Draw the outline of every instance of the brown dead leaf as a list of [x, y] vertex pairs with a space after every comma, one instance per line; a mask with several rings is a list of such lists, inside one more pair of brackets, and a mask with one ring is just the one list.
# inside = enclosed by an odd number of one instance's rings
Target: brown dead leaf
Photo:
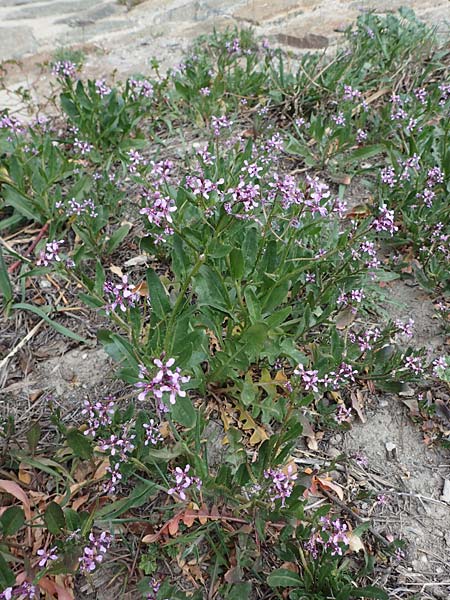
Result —
[[332, 481], [331, 477], [314, 476], [320, 487], [324, 488], [322, 489], [330, 490], [336, 493], [336, 494], [341, 501], [344, 499], [344, 493], [342, 487]]
[[90, 495], [86, 494], [75, 499], [72, 504], [72, 509], [76, 511], [84, 504], [86, 503], [89, 498], [89, 496]]
[[366, 418], [362, 411], [362, 408], [364, 400], [364, 396], [360, 390], [356, 390], [356, 394], [353, 392], [350, 393], [351, 400], [353, 409], [354, 409], [362, 423], [366, 423]]
[[349, 547], [351, 551], [357, 553], [362, 550], [364, 551], [364, 545], [360, 537], [356, 535], [353, 533], [351, 533], [348, 538], [349, 542]]
[[19, 465], [18, 476], [19, 480], [26, 485], [30, 485], [30, 484], [32, 480], [32, 475], [27, 464], [22, 462]]
[[149, 296], [149, 291], [148, 286], [145, 280], [143, 280], [133, 288], [133, 293], [138, 293], [141, 297], [145, 297]]
[[305, 415], [301, 414], [299, 418], [303, 428], [302, 436], [307, 437], [307, 444], [309, 449], [314, 451], [318, 451], [318, 442], [316, 434], [313, 429], [308, 419]]
[[22, 488], [16, 483], [8, 480], [0, 480], [0, 489], [14, 497], [22, 503], [26, 519], [29, 520], [31, 519], [31, 507], [29, 499]]
[[109, 270], [114, 274], [122, 278], [123, 276], [123, 272], [121, 268], [121, 267], [114, 265], [110, 265]]
[[254, 446], [261, 443], [269, 438], [268, 434], [262, 426], [258, 425], [250, 414], [246, 410], [242, 409], [238, 409], [239, 411], [239, 427], [245, 431], [249, 431], [253, 430], [253, 434], [251, 436], [249, 441], [250, 445]]

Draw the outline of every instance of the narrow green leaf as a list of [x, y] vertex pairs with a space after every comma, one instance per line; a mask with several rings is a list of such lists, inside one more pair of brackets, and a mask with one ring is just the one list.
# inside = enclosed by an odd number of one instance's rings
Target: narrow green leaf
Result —
[[70, 338], [83, 343], [89, 344], [89, 341], [62, 325], [58, 323], [49, 317], [42, 309], [30, 304], [26, 303], [17, 303], [12, 305], [12, 309], [18, 309], [25, 310], [31, 312], [35, 314], [45, 321], [50, 325], [57, 331], [63, 335]]
[[2, 250], [0, 246], [0, 291], [3, 297], [5, 305], [11, 301], [13, 297], [13, 292], [10, 280], [4, 260]]
[[268, 576], [267, 580], [268, 584], [272, 587], [282, 587], [282, 588], [299, 586], [301, 584], [301, 580], [299, 576], [295, 573], [285, 568], [281, 568], [274, 571]]
[[27, 433], [27, 440], [29, 448], [32, 454], [34, 454], [41, 436], [41, 428], [38, 422], [34, 422], [30, 428]]
[[153, 269], [149, 268], [146, 272], [146, 277], [150, 298], [151, 306], [153, 311], [158, 318], [162, 319], [166, 317], [170, 311], [171, 307], [167, 293], [159, 277]]

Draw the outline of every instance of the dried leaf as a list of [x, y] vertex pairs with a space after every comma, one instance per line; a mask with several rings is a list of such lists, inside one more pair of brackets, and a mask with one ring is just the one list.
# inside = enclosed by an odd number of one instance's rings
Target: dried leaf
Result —
[[349, 547], [352, 552], [356, 552], [356, 553], [362, 550], [364, 551], [364, 545], [360, 537], [352, 533], [351, 533], [349, 537], [348, 536], [349, 542]]
[[342, 501], [344, 498], [344, 494], [343, 489], [339, 485], [335, 483], [328, 477], [324, 477], [316, 476], [315, 478], [321, 487], [327, 490], [334, 491], [338, 497]]
[[302, 435], [307, 438], [307, 445], [310, 450], [317, 451], [318, 449], [317, 437], [309, 421], [305, 415], [301, 414], [299, 418], [303, 428], [303, 432]]
[[110, 267], [109, 268], [112, 273], [120, 277], [123, 277], [123, 272], [121, 268], [121, 267], [114, 265], [110, 265]]
[[362, 407], [364, 399], [364, 397], [360, 390], [357, 390], [356, 393], [351, 392], [350, 397], [351, 395], [352, 406], [355, 411], [358, 415], [362, 423], [366, 423], [366, 418], [362, 411]]
[[27, 520], [31, 519], [31, 506], [28, 498], [24, 491], [17, 483], [7, 480], [0, 480], [0, 489], [9, 494], [13, 496], [20, 501], [23, 505], [25, 515]]
[[268, 434], [262, 426], [258, 425], [250, 414], [246, 411], [242, 409], [239, 409], [239, 421], [241, 428], [245, 431], [253, 430], [253, 433], [249, 441], [250, 445], [254, 446], [261, 443], [269, 438]]

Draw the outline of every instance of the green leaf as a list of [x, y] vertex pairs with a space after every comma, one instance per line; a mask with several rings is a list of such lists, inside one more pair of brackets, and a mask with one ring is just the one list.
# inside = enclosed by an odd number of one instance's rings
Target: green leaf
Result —
[[165, 318], [171, 310], [169, 299], [166, 291], [159, 277], [153, 269], [149, 268], [146, 272], [146, 277], [150, 298], [151, 306], [153, 311], [158, 318], [161, 319]]
[[230, 260], [231, 274], [234, 280], [240, 281], [242, 279], [244, 271], [244, 257], [242, 252], [239, 248], [234, 248], [230, 254]]
[[41, 436], [41, 428], [38, 422], [34, 422], [30, 428], [27, 433], [27, 440], [29, 448], [32, 454], [34, 454]]
[[130, 230], [131, 225], [127, 224], [119, 227], [112, 235], [107, 244], [106, 249], [107, 253], [110, 254], [117, 248], [127, 235]]
[[255, 354], [259, 352], [263, 347], [267, 337], [268, 326], [263, 322], [259, 322], [252, 325], [243, 333], [241, 337], [241, 341], [245, 343], [245, 348], [249, 350], [251, 354]]
[[178, 397], [175, 404], [171, 406], [171, 413], [174, 420], [180, 424], [188, 428], [191, 428], [195, 425], [197, 417], [197, 413], [192, 404], [191, 400], [187, 396], [183, 398]]
[[385, 146], [382, 144], [376, 144], [374, 145], [366, 146], [355, 150], [346, 156], [345, 159], [347, 163], [351, 163], [356, 162], [373, 157], [385, 151]]
[[273, 310], [275, 308], [285, 301], [287, 295], [289, 290], [290, 285], [290, 281], [289, 280], [283, 281], [273, 287], [266, 300], [263, 306], [263, 313], [271, 313]]
[[0, 246], [0, 291], [2, 294], [4, 301], [4, 305], [8, 304], [12, 300], [13, 296], [13, 292], [10, 280], [4, 260], [2, 250]]
[[64, 511], [65, 520], [67, 527], [68, 531], [76, 531], [81, 528], [81, 519], [79, 514], [74, 510], [70, 508], [66, 508]]
[[42, 309], [30, 304], [24, 303], [17, 303], [12, 305], [12, 309], [18, 309], [25, 310], [31, 312], [35, 314], [45, 321], [50, 325], [59, 333], [71, 339], [87, 344], [89, 344], [89, 341], [62, 325], [56, 322], [49, 317]]
[[14, 574], [9, 567], [2, 554], [0, 552], [0, 589], [4, 590], [5, 589], [14, 586], [16, 579]]
[[4, 536], [11, 536], [15, 534], [21, 528], [25, 521], [25, 517], [23, 509], [17, 506], [11, 506], [4, 512], [0, 520], [1, 528]]
[[248, 582], [242, 582], [233, 584], [231, 590], [227, 593], [226, 598], [228, 600], [248, 600], [252, 591], [252, 584]]
[[261, 320], [261, 309], [260, 304], [254, 291], [252, 288], [247, 287], [244, 292], [244, 296], [251, 322], [254, 323]]
[[31, 221], [36, 221], [39, 223], [44, 220], [37, 210], [34, 207], [32, 199], [26, 196], [14, 188], [8, 185], [4, 185], [3, 189], [6, 206], [7, 205], [14, 207], [18, 212]]
[[302, 583], [300, 577], [295, 573], [285, 568], [281, 568], [274, 571], [268, 576], [267, 580], [268, 584], [272, 587], [297, 587]]
[[88, 437], [76, 429], [71, 429], [73, 430], [68, 431], [66, 435], [67, 445], [73, 450], [74, 454], [80, 458], [88, 460], [93, 456], [93, 452], [92, 445]]
[[54, 502], [50, 502], [45, 511], [44, 516], [44, 521], [50, 533], [57, 535], [65, 528], [66, 524], [64, 513], [60, 505]]
[[351, 589], [348, 592], [338, 596], [338, 600], [350, 600], [354, 598], [362, 598], [366, 599], [371, 598], [379, 600], [389, 600], [388, 594], [384, 591], [377, 587], [370, 586], [368, 587]]
[[195, 288], [198, 298], [198, 305], [202, 306], [203, 305], [210, 306], [228, 313], [231, 308], [231, 301], [225, 286], [215, 271], [207, 265], [202, 265], [198, 274], [195, 279]]
[[98, 520], [107, 520], [117, 518], [132, 508], [136, 508], [145, 504], [151, 496], [155, 494], [158, 490], [158, 486], [152, 482], [147, 481], [144, 483], [137, 485], [127, 498], [123, 498], [99, 509], [95, 514], [95, 518]]

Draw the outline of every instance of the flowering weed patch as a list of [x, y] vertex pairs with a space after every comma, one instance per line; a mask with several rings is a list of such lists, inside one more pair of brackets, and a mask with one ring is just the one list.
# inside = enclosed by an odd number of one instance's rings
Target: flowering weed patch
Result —
[[[52, 67], [60, 86], [61, 116], [51, 122], [40, 119], [27, 128], [7, 113], [0, 118], [0, 180], [2, 184], [0, 278], [6, 318], [24, 310], [38, 316], [59, 332], [79, 342], [84, 337], [58, 320], [62, 295], [33, 303], [33, 282], [45, 277], [109, 324], [95, 332], [128, 387], [124, 397], [88, 398], [80, 408], [81, 423], [68, 423], [55, 413], [51, 459], [38, 424], [27, 433], [28, 451], [5, 429], [4, 500], [0, 509], [0, 598], [70, 598], [76, 572], [89, 578], [121, 546], [133, 556], [128, 576], [133, 595], [151, 599], [288, 597], [294, 599], [388, 598], [371, 579], [376, 553], [394, 561], [399, 545], [382, 538], [341, 510], [342, 490], [328, 475], [335, 463], [304, 470], [298, 458], [302, 443], [317, 451], [320, 430], [348, 429], [360, 410], [358, 394], [377, 390], [402, 391], [408, 383], [438, 380], [448, 385], [448, 358], [407, 346], [413, 322], [385, 319], [381, 306], [388, 283], [402, 277], [415, 278], [439, 300], [447, 324], [449, 233], [447, 128], [450, 93], [443, 76], [449, 59], [430, 31], [407, 10], [396, 16], [365, 15], [347, 35], [346, 45], [331, 59], [308, 53], [288, 72], [284, 53], [256, 40], [250, 31], [231, 31], [199, 39], [184, 63], [165, 76], [134, 77], [117, 86], [105, 78], [85, 82], [76, 64], [60, 59]], [[29, 225], [37, 232], [33, 243], [19, 252], [9, 240]], [[345, 197], [352, 179], [360, 179], [371, 193], [357, 204]], [[221, 459], [215, 461], [209, 437], [211, 422], [221, 429]], [[166, 567], [177, 563], [178, 578]], [[174, 139], [184, 152], [172, 152]]]

